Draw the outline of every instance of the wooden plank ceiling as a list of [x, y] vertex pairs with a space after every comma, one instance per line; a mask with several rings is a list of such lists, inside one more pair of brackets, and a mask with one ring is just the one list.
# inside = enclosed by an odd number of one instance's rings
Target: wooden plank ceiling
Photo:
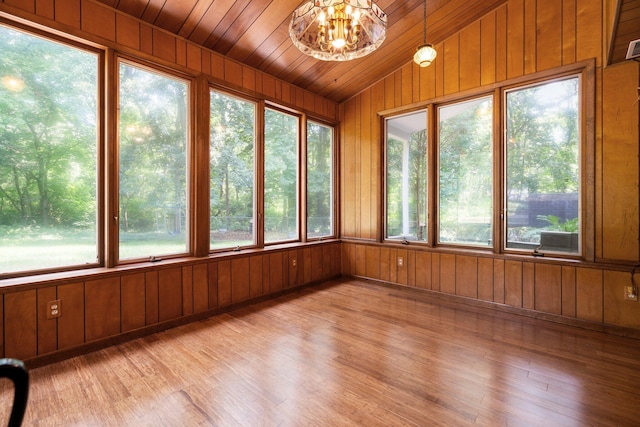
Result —
[[[122, 12], [157, 26], [219, 53], [337, 102], [342, 102], [383, 78], [412, 60], [415, 49], [423, 42], [423, 10], [424, 0], [378, 0], [377, 4], [388, 14], [388, 26], [386, 39], [382, 47], [368, 56], [347, 62], [326, 62], [306, 56], [294, 47], [288, 35], [288, 28], [292, 11], [300, 4], [300, 0], [97, 0]], [[507, 1], [506, 0], [427, 0], [427, 41], [435, 45]]]
[[618, 0], [614, 25], [609, 47], [608, 64], [612, 64], [625, 61], [628, 48], [631, 41], [640, 39], [640, 0]]

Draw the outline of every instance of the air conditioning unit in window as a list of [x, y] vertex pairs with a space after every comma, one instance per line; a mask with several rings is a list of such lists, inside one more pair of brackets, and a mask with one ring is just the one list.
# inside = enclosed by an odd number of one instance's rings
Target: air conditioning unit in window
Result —
[[629, 45], [626, 57], [627, 60], [631, 59], [635, 59], [640, 57], [640, 39], [636, 39], [638, 40], [631, 41]]

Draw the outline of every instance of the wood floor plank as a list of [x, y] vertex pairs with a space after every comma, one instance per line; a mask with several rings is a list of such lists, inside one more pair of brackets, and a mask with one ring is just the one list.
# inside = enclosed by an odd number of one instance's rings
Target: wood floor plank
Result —
[[[339, 426], [499, 426], [503, 425], [552, 426], [574, 425], [637, 426], [637, 409], [640, 405], [640, 341], [453, 302], [423, 290], [393, 287], [347, 279], [322, 284], [196, 322], [30, 371], [32, 385], [24, 425], [161, 426], [271, 426], [282, 425]], [[0, 382], [0, 418], [6, 419], [13, 395], [8, 382]]]

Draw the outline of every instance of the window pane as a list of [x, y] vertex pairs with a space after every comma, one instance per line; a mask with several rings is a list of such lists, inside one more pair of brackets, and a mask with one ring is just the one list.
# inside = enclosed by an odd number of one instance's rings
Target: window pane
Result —
[[250, 245], [255, 242], [254, 211], [254, 158], [255, 136], [255, 118], [256, 108], [255, 104], [212, 91], [210, 101], [210, 249], [229, 248]]
[[491, 246], [492, 218], [492, 129], [493, 125], [492, 112], [492, 97], [487, 97], [455, 104], [439, 108], [439, 242], [484, 246]]
[[415, 113], [386, 120], [386, 239], [392, 239], [426, 241], [427, 205], [426, 200], [427, 164], [426, 111]]
[[307, 238], [313, 238], [333, 236], [333, 225], [332, 162], [333, 128], [309, 121], [307, 127]]
[[297, 179], [298, 118], [294, 116], [270, 109], [265, 109], [265, 192], [264, 196], [265, 212], [265, 223], [264, 238], [266, 243], [298, 239], [298, 219], [297, 212], [298, 202]]
[[97, 114], [98, 96], [97, 79], [98, 59], [97, 55], [2, 26], [0, 26], [0, 274], [86, 264], [97, 263]]
[[516, 249], [553, 251], [577, 253], [579, 249], [579, 122], [578, 77], [508, 92], [506, 98], [507, 130], [506, 140], [507, 168], [506, 204], [507, 208], [507, 225], [506, 248]]
[[184, 81], [121, 62], [119, 71], [120, 143], [119, 163], [120, 181], [120, 231], [120, 259], [139, 258], [169, 254], [184, 253], [188, 252], [187, 213], [187, 193], [186, 182], [187, 170], [188, 84]]

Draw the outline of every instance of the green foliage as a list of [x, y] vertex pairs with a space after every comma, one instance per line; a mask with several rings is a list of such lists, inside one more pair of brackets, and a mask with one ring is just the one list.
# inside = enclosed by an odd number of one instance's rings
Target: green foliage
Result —
[[549, 230], [569, 232], [578, 232], [579, 219], [577, 218], [568, 219], [561, 223], [561, 219], [557, 216], [553, 215], [538, 215], [537, 218], [545, 221], [551, 224], [546, 228]]

